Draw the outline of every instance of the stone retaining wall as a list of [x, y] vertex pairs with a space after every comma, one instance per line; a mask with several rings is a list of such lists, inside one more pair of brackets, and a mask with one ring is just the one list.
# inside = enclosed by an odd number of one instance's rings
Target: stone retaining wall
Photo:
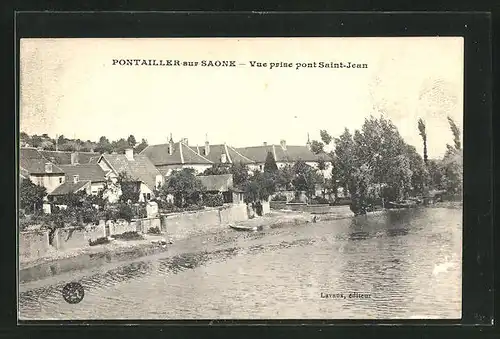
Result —
[[30, 231], [20, 232], [19, 237], [19, 257], [20, 261], [33, 260], [44, 256], [48, 252], [50, 248], [49, 241], [49, 230], [36, 230], [34, 231]]
[[105, 225], [102, 224], [98, 225], [94, 225], [83, 227], [85, 228], [68, 227], [56, 229], [54, 233], [52, 244], [56, 249], [61, 250], [76, 248], [81, 248], [89, 246], [89, 240], [94, 241], [100, 238], [106, 237]]

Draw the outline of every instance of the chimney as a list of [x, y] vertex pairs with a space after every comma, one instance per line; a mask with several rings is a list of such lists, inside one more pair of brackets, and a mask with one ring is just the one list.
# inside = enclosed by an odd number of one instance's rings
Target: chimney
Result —
[[181, 141], [183, 143], [186, 145], [188, 145], [188, 138], [182, 138]]
[[79, 182], [79, 175], [73, 175], [73, 183], [75, 184]]
[[125, 155], [127, 159], [127, 160], [132, 161], [134, 160], [133, 148], [129, 148], [125, 149]]
[[170, 134], [170, 136], [168, 150], [169, 155], [172, 155], [173, 154], [174, 142], [173, 144], [172, 134]]
[[222, 153], [221, 156], [221, 163], [225, 163], [227, 162], [227, 158], [225, 153]]
[[263, 146], [267, 146], [267, 142], [263, 142]]
[[285, 150], [286, 150], [286, 140], [281, 140], [280, 143], [282, 149]]
[[309, 150], [311, 150], [311, 144], [310, 140], [309, 133], [307, 133], [307, 141], [306, 145]]
[[197, 150], [197, 154], [200, 155], [200, 149], [198, 144], [196, 148]]
[[48, 173], [52, 173], [53, 170], [52, 163], [45, 163], [45, 172]]
[[205, 154], [203, 155], [208, 155], [210, 152], [210, 145], [208, 141], [206, 141], [205, 144]]
[[72, 152], [71, 155], [71, 165], [75, 165], [79, 163], [79, 159], [78, 152]]
[[53, 163], [55, 163], [55, 158], [56, 157], [52, 156], [48, 159]]

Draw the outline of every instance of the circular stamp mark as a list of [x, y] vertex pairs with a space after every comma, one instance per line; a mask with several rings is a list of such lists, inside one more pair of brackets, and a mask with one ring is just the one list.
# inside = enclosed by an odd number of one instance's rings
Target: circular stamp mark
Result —
[[66, 302], [72, 304], [76, 304], [82, 301], [84, 297], [84, 290], [83, 286], [79, 283], [75, 282], [71, 282], [67, 284], [63, 287], [62, 293], [63, 297]]

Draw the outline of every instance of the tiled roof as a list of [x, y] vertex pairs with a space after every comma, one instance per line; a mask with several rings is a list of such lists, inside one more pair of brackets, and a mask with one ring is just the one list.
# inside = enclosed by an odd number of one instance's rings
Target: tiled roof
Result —
[[214, 163], [222, 163], [222, 154], [226, 154], [226, 163], [245, 163], [243, 164], [253, 163], [254, 161], [240, 154], [237, 150], [230, 146], [223, 144], [216, 145], [209, 145], [209, 153], [207, 156], [205, 153], [205, 146], [190, 146], [193, 151], [201, 155]]
[[164, 176], [166, 176], [170, 175], [170, 171], [173, 170], [175, 170], [182, 169], [183, 165], [179, 164], [175, 164], [177, 165], [168, 165], [168, 167], [163, 167], [161, 166], [157, 167], [158, 171]]
[[[71, 154], [74, 152], [64, 151], [47, 151], [43, 150], [39, 152], [44, 156], [44, 157], [58, 165], [67, 165], [71, 164]], [[101, 154], [94, 152], [77, 152], [78, 156], [78, 162], [82, 164], [90, 163], [91, 158], [97, 157], [96, 161]]]
[[148, 157], [153, 164], [157, 166], [162, 165], [185, 164], [211, 164], [212, 162], [208, 159], [199, 154], [187, 145], [181, 142], [176, 142], [178, 143], [173, 143], [173, 151], [170, 155], [168, 151], [169, 144], [150, 145], [140, 152], [140, 154]]
[[90, 184], [90, 181], [86, 180], [84, 181], [78, 181], [77, 183], [73, 183], [73, 181], [67, 181], [62, 184], [55, 189], [49, 194], [50, 196], [59, 195], [64, 195], [70, 193], [70, 192], [75, 193], [86, 186]]
[[264, 163], [268, 152], [271, 152], [275, 158], [275, 162], [294, 162], [300, 160], [308, 162], [317, 161], [320, 159], [327, 159], [326, 154], [318, 155], [309, 150], [308, 146], [286, 146], [286, 150], [279, 145], [268, 145], [266, 146], [257, 146], [241, 148], [237, 148], [236, 150], [243, 155], [259, 163]]
[[272, 145], [269, 145], [265, 146], [255, 146], [240, 148], [236, 148], [237, 151], [244, 156], [256, 162], [260, 163], [264, 163], [266, 158], [269, 151], [273, 153], [273, 149]]
[[144, 155], [139, 154], [134, 155], [134, 161], [129, 161], [124, 154], [105, 154], [101, 157], [106, 160], [117, 173], [125, 172], [134, 179], [141, 181], [151, 189], [154, 189], [156, 185], [156, 176], [161, 174], [149, 159]]
[[233, 188], [233, 174], [224, 174], [222, 175], [197, 176], [205, 187], [209, 191], [222, 191], [220, 192], [228, 191]]
[[285, 150], [279, 145], [274, 145], [276, 157], [276, 161], [281, 162], [293, 161], [292, 162], [299, 160], [308, 161], [318, 161], [321, 157], [309, 150], [308, 146], [286, 146]]
[[62, 165], [60, 166], [64, 171], [66, 175], [66, 181], [73, 180], [73, 175], [79, 175], [79, 180], [88, 180], [92, 182], [102, 182], [106, 181], [106, 174], [104, 170], [97, 164], [78, 164], [76, 165]]
[[47, 173], [45, 170], [45, 163], [52, 163], [52, 172], [49, 173], [64, 174], [63, 170], [44, 157], [37, 149], [33, 148], [20, 148], [19, 157], [19, 163], [20, 167], [26, 171], [31, 174], [38, 174]]

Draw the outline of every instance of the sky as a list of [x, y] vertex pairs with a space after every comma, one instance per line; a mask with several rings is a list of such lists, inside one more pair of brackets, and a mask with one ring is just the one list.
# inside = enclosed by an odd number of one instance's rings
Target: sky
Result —
[[[319, 130], [324, 129], [334, 136], [340, 135], [346, 127], [352, 130], [360, 128], [365, 118], [382, 114], [391, 119], [407, 142], [422, 152], [422, 143], [416, 123], [420, 117], [426, 122], [429, 158], [441, 157], [446, 149], [446, 143], [454, 143], [446, 117], [450, 115], [461, 129], [463, 124], [463, 39], [459, 37], [400, 37], [396, 38], [181, 38], [157, 39], [22, 39], [20, 49], [20, 130], [30, 134], [63, 135], [67, 137], [96, 141], [103, 135], [113, 140], [133, 134], [137, 140], [144, 138], [151, 144], [166, 143], [171, 132], [174, 139], [187, 138], [190, 145], [203, 144], [207, 138], [212, 144], [225, 143], [238, 147], [277, 143], [284, 139], [288, 145], [305, 145], [309, 133], [311, 140], [320, 139]], [[235, 60], [237, 67], [131, 66], [112, 65], [114, 59], [143, 59], [191, 61], [215, 60]], [[367, 68], [296, 68], [296, 63], [367, 63]], [[292, 63], [293, 67], [269, 67], [270, 62]], [[267, 67], [251, 67], [250, 61], [267, 62]]]

